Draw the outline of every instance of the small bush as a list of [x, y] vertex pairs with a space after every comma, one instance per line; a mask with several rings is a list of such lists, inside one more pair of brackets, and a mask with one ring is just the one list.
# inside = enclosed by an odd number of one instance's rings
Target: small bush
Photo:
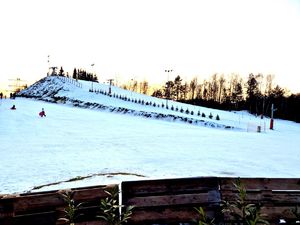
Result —
[[216, 120], [220, 120], [220, 118], [218, 114], [216, 117]]
[[73, 197], [74, 197], [74, 192], [68, 191], [61, 193], [61, 195], [67, 205], [65, 209], [64, 207], [64, 217], [58, 219], [59, 221], [63, 221], [68, 223], [71, 224], [75, 224], [75, 222], [80, 215], [78, 212], [82, 205], [82, 203], [80, 203], [76, 204]]
[[174, 109], [173, 104], [171, 107], [172, 112]]
[[210, 113], [209, 118], [212, 119], [213, 117], [212, 113]]
[[186, 109], [185, 113], [188, 114], [190, 113], [188, 109]]
[[202, 113], [201, 116], [205, 118], [206, 117], [205, 113]]
[[124, 207], [123, 205], [119, 205], [118, 203], [118, 199], [119, 193], [118, 188], [113, 188], [109, 190], [105, 190], [106, 194], [110, 195], [106, 199], [102, 199], [100, 203], [100, 215], [96, 217], [102, 220], [106, 221], [107, 224], [114, 225], [121, 225], [127, 222], [128, 220], [131, 216], [134, 208], [133, 206], [129, 206], [125, 208], [125, 210], [120, 213], [120, 209]]
[[185, 111], [181, 108], [180, 111], [182, 113]]
[[213, 218], [208, 218], [205, 212], [202, 207], [198, 207], [200, 208], [193, 208], [197, 211], [199, 219], [197, 222], [198, 225], [215, 225], [215, 221], [214, 223], [215, 219]]
[[227, 217], [230, 216], [235, 219], [238, 223], [239, 224], [245, 224], [254, 225], [258, 224], [265, 225], [269, 225], [269, 222], [267, 221], [263, 218], [263, 214], [261, 214], [260, 207], [257, 205], [248, 203], [246, 199], [247, 199], [247, 194], [245, 186], [241, 183], [240, 179], [238, 179], [236, 183], [233, 183], [233, 184], [237, 190], [238, 193], [236, 198], [233, 202], [223, 201], [221, 205], [222, 209], [222, 213]]

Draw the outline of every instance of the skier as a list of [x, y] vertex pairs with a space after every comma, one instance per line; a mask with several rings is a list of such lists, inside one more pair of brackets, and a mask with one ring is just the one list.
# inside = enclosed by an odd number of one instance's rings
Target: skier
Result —
[[12, 110], [16, 110], [16, 108], [14, 104], [10, 109]]
[[40, 117], [46, 117], [46, 115], [43, 107], [42, 110], [39, 114]]

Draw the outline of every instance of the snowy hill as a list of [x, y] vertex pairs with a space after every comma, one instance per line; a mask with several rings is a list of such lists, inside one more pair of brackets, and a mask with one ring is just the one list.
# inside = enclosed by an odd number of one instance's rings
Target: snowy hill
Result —
[[[116, 113], [129, 114], [136, 116], [142, 116], [148, 118], [161, 119], [171, 121], [178, 121], [201, 126], [207, 126], [217, 128], [223, 128], [232, 129], [234, 128], [231, 121], [226, 120], [226, 113], [221, 111], [176, 102], [169, 100], [166, 104], [166, 100], [157, 98], [121, 89], [117, 87], [111, 86], [111, 94], [109, 95], [109, 85], [88, 82], [86, 81], [77, 81], [63, 77], [51, 76], [43, 79], [31, 86], [27, 89], [23, 91], [17, 96], [33, 98], [55, 103], [63, 103], [83, 108], [98, 109]], [[224, 116], [221, 121], [216, 121], [216, 117], [221, 112]], [[205, 118], [201, 117], [203, 112], [206, 116]], [[212, 114], [213, 118], [209, 119], [209, 114]], [[93, 87], [94, 92], [88, 92]], [[168, 103], [168, 110], [166, 106]]]
[[[245, 112], [228, 112], [199, 107], [168, 101], [169, 110], [161, 106], [166, 104], [166, 100], [151, 97], [112, 87], [112, 98], [104, 94], [108, 92], [109, 85], [81, 81], [77, 82], [57, 77], [46, 77], [20, 93], [23, 98], [0, 100], [0, 152], [1, 158], [0, 193], [24, 192], [34, 190], [38, 191], [112, 183], [117, 183], [123, 180], [201, 176], [283, 177], [298, 177], [300, 173], [299, 161], [300, 157], [299, 140], [300, 125], [289, 121], [275, 120], [275, 130], [266, 130], [261, 133], [255, 132], [258, 125], [264, 127], [268, 120], [254, 117]], [[213, 119], [197, 116], [198, 111], [214, 115]], [[41, 119], [38, 115], [41, 108], [45, 108], [47, 117]], [[92, 85], [94, 89], [102, 93], [88, 92]], [[16, 110], [9, 110], [14, 103]], [[182, 108], [190, 114], [178, 111]], [[254, 132], [246, 132], [252, 126]], [[220, 116], [219, 122], [215, 118], [216, 114]], [[135, 100], [144, 102], [144, 104], [135, 103]], [[123, 100], [116, 96], [122, 96]]]
[[[147, 118], [151, 118], [185, 122], [205, 126], [221, 128], [232, 128], [232, 127], [199, 118], [194, 116], [189, 116], [185, 113], [187, 109], [191, 113], [191, 105], [180, 104], [169, 100], [170, 110], [166, 110], [166, 100], [156, 98], [128, 91], [112, 86], [110, 95], [108, 94], [110, 86], [97, 83], [90, 84], [92, 82], [80, 81], [78, 82], [74, 80], [61, 77], [46, 77], [29, 88], [20, 93], [19, 96], [35, 98], [51, 102], [60, 103], [64, 103], [83, 108], [87, 108], [103, 110], [116, 113], [129, 114], [136, 116], [142, 116]], [[95, 92], [89, 92], [92, 85]], [[184, 112], [180, 113], [179, 114], [180, 110]], [[177, 108], [177, 113], [175, 113]]]

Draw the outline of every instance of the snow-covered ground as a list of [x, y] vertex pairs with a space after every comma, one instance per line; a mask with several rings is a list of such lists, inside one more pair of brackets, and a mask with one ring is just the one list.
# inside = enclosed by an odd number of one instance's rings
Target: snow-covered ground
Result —
[[[35, 99], [21, 98], [0, 100], [0, 193], [10, 193], [31, 191], [34, 187], [46, 185], [36, 191], [84, 186], [117, 183], [123, 180], [201, 176], [281, 177], [299, 177], [300, 171], [300, 124], [288, 121], [275, 120], [275, 130], [268, 130], [269, 120], [254, 117], [245, 112], [228, 112], [199, 107], [168, 101], [168, 105], [196, 112], [193, 116], [159, 107], [148, 106], [126, 101], [100, 94], [87, 92], [91, 86], [90, 82], [80, 81], [82, 88], [69, 82], [65, 82], [57, 78], [47, 78], [46, 80], [28, 89], [27, 94], [38, 96], [42, 99], [53, 100], [53, 92], [56, 101], [65, 103], [51, 103]], [[166, 103], [164, 99], [157, 99], [112, 87], [112, 93], [119, 94], [135, 99], [141, 99], [159, 104]], [[211, 112], [214, 116], [219, 115], [222, 120], [203, 118], [196, 115], [199, 110], [207, 115]], [[108, 91], [108, 85], [94, 83], [93, 88]], [[45, 108], [47, 118], [41, 118], [37, 115], [41, 108]], [[152, 115], [170, 115], [167, 117], [147, 117], [139, 112], [146, 112]], [[266, 127], [265, 131], [260, 133], [254, 132], [258, 126]], [[121, 108], [132, 110], [126, 113], [116, 110]], [[175, 118], [188, 118], [191, 123]], [[17, 110], [10, 110], [12, 104], [16, 105]], [[253, 132], [247, 132], [250, 123]], [[76, 102], [81, 107], [73, 107]], [[73, 178], [73, 182], [63, 182]]]

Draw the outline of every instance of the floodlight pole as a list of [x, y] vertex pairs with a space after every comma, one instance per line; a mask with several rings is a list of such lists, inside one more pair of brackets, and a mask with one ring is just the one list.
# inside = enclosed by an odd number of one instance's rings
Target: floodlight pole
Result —
[[[93, 78], [94, 75], [92, 72], [92, 84], [91, 87], [92, 85], [91, 90], [93, 93], [93, 82], [94, 76]], [[93, 69], [94, 63], [92, 65], [91, 63], [92, 71], [93, 73]]]
[[108, 79], [109, 83], [109, 96], [111, 96], [111, 89], [112, 81], [115, 79]]
[[165, 71], [167, 74], [167, 83], [166, 88], [167, 92], [166, 101], [166, 108], [168, 108], [168, 99], [170, 96], [170, 92], [169, 77], [169, 73], [173, 71], [172, 69], [168, 69], [170, 70], [165, 70]]
[[272, 104], [271, 109], [271, 116], [270, 125], [270, 129], [273, 130], [274, 128], [274, 121], [273, 117], [274, 113], [277, 109], [274, 109], [274, 104]]
[[48, 55], [48, 61], [47, 59], [48, 65], [48, 71], [47, 76], [51, 75], [50, 74], [50, 55]]

